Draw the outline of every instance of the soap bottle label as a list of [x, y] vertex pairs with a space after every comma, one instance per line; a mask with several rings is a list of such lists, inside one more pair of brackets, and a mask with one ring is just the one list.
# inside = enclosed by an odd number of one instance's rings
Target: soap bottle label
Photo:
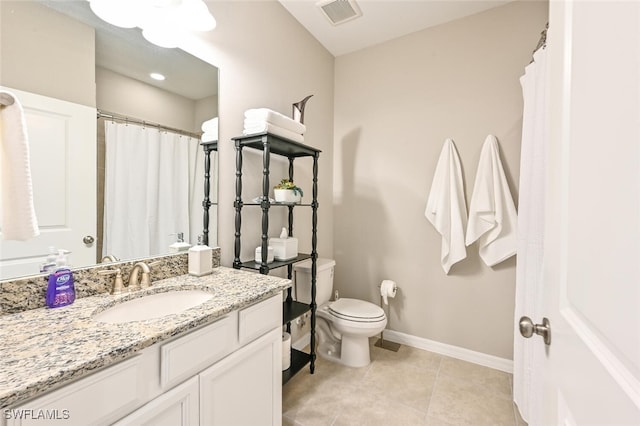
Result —
[[53, 273], [49, 277], [46, 298], [46, 303], [48, 307], [53, 308], [65, 306], [72, 304], [76, 299], [73, 275], [69, 269], [60, 269]]

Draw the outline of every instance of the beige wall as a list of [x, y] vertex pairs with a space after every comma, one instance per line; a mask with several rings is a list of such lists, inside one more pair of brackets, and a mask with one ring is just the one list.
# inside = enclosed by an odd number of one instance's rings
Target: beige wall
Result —
[[378, 303], [377, 285], [384, 279], [396, 280], [400, 288], [397, 298], [391, 302], [390, 328], [400, 332], [512, 360], [515, 257], [491, 269], [480, 261], [476, 244], [469, 247], [467, 259], [455, 265], [447, 277], [440, 266], [441, 238], [423, 215], [437, 160], [445, 138], [453, 137], [461, 157], [468, 205], [482, 144], [489, 133], [498, 136], [503, 162], [513, 194], [517, 200], [522, 112], [522, 99], [519, 81], [547, 19], [547, 3], [526, 1], [513, 3], [476, 15], [416, 33], [336, 59], [334, 175], [334, 250], [337, 263], [335, 281], [341, 295], [362, 298]]
[[[244, 110], [251, 108], [267, 107], [288, 115], [291, 113], [291, 104], [312, 93], [314, 97], [308, 102], [305, 118], [306, 129], [305, 144], [322, 149], [319, 164], [319, 199], [318, 250], [321, 256], [333, 256], [332, 226], [332, 194], [334, 58], [275, 1], [207, 3], [218, 22], [217, 29], [201, 37], [203, 44], [185, 49], [220, 67], [219, 114], [220, 118], [219, 226], [219, 244], [222, 248], [222, 264], [227, 267], [232, 265], [234, 248], [235, 149], [231, 138], [242, 134]], [[253, 251], [260, 242], [260, 210], [256, 207], [244, 207], [242, 222], [243, 243], [242, 260], [253, 258]], [[245, 201], [259, 195], [262, 166], [261, 156], [257, 151], [245, 150], [243, 174], [243, 192]], [[310, 236], [311, 208], [297, 208], [295, 219], [295, 234], [300, 238], [300, 251], [309, 251], [311, 243]], [[295, 162], [303, 167], [296, 168], [296, 181], [305, 191], [305, 200], [311, 200], [311, 159], [299, 159]], [[272, 211], [269, 236], [277, 236], [285, 220], [286, 209]], [[287, 174], [288, 166], [285, 161], [274, 159], [271, 170], [271, 187]], [[277, 270], [281, 274], [286, 270]]]
[[0, 84], [13, 88], [94, 107], [96, 100], [95, 77], [95, 38], [93, 28], [76, 21], [34, 2], [18, 1], [0, 1]]

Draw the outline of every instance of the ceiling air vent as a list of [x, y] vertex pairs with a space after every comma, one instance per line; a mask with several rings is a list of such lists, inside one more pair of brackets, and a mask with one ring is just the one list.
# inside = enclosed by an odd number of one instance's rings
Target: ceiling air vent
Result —
[[354, 0], [323, 0], [315, 4], [322, 10], [322, 11], [329, 21], [334, 25], [338, 25], [356, 18], [362, 16], [362, 12]]

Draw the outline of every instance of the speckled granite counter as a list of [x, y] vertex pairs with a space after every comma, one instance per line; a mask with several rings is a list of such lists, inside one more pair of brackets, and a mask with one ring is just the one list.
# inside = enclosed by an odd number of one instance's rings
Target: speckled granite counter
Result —
[[[290, 280], [220, 267], [215, 269], [212, 275], [200, 278], [184, 275], [155, 282], [150, 289], [115, 296], [107, 294], [79, 298], [70, 306], [54, 309], [41, 308], [8, 315], [0, 316], [0, 407], [4, 408], [80, 377], [91, 371], [121, 360], [144, 348], [193, 328], [213, 321], [229, 312], [239, 309], [280, 293], [291, 285]], [[176, 289], [199, 289], [212, 292], [214, 297], [207, 302], [178, 314], [156, 319], [119, 324], [98, 323], [91, 316], [120, 302], [141, 296]]]

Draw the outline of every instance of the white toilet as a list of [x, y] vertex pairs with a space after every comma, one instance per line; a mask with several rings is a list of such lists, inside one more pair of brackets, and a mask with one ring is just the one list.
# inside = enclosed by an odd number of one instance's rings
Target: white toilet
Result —
[[[335, 261], [330, 259], [317, 259], [316, 304], [316, 331], [318, 340], [317, 353], [324, 358], [337, 362], [350, 367], [362, 367], [370, 364], [369, 338], [383, 331], [387, 323], [387, 318], [382, 308], [372, 303], [361, 300], [346, 298], [340, 298], [335, 301], [330, 301], [333, 288], [333, 280]], [[294, 280], [296, 300], [303, 303], [310, 303], [311, 297], [311, 259], [294, 265]]]

